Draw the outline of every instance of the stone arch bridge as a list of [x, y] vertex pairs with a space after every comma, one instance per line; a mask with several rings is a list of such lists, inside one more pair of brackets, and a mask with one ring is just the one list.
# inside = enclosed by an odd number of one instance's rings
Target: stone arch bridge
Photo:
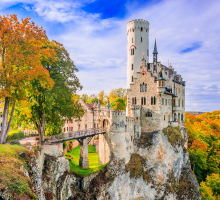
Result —
[[65, 133], [60, 134], [51, 136], [47, 143], [52, 145], [53, 144], [60, 143], [66, 141], [68, 141], [74, 139], [78, 140], [78, 141], [80, 145], [80, 156], [79, 165], [83, 168], [89, 168], [88, 151], [88, 145], [93, 137], [100, 134], [105, 134], [106, 132], [106, 122], [104, 119], [103, 123], [103, 127], [93, 128], [80, 130], [71, 132]]

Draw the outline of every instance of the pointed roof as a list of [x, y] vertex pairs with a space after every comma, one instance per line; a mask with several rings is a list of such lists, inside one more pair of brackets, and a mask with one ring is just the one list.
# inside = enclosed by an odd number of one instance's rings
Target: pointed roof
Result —
[[111, 108], [110, 102], [108, 97], [107, 107], [110, 108]]
[[156, 42], [156, 38], [155, 37], [155, 41], [153, 54], [158, 54]]
[[162, 68], [159, 74], [159, 79], [158, 77], [157, 81], [161, 80], [165, 80], [166, 81], [163, 77], [162, 72]]

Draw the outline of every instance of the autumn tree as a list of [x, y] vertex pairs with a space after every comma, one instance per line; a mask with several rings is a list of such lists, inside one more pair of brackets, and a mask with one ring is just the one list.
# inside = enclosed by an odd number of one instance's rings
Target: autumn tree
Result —
[[45, 32], [42, 27], [38, 27], [34, 22], [30, 21], [30, 18], [22, 19], [20, 23], [16, 15], [6, 15], [0, 16], [0, 61], [1, 59], [0, 68], [0, 97], [3, 101], [4, 106], [3, 113], [3, 122], [1, 132], [0, 143], [5, 142], [10, 128], [13, 116], [16, 101], [24, 99], [26, 92], [30, 86], [30, 80], [38, 79], [44, 89], [49, 89], [53, 86], [54, 82], [50, 77], [48, 72], [43, 66], [40, 59], [43, 57], [50, 57], [51, 61], [55, 59], [55, 53], [53, 49], [43, 48], [42, 49], [43, 45], [47, 43], [47, 37]]
[[78, 70], [71, 59], [70, 60], [69, 54], [62, 44], [55, 41], [53, 41], [45, 47], [50, 48], [56, 52], [56, 60], [52, 63], [50, 58], [42, 58], [42, 64], [49, 72], [51, 78], [55, 83], [52, 89], [50, 90], [45, 89], [39, 80], [37, 79], [32, 80], [31, 84], [32, 88], [32, 91], [29, 95], [29, 99], [31, 114], [30, 122], [34, 124], [38, 131], [40, 138], [40, 142], [43, 143], [46, 130], [48, 135], [60, 133], [63, 122], [65, 118], [71, 119], [72, 118], [80, 118], [84, 113], [82, 106], [75, 100], [73, 95], [77, 90], [82, 88], [79, 82], [79, 80], [75, 74]]

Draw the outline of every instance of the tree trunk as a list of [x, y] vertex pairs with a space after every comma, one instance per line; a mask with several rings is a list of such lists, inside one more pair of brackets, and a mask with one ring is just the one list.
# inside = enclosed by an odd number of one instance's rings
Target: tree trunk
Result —
[[5, 102], [3, 114], [3, 122], [1, 131], [0, 144], [2, 144], [6, 141], [4, 140], [6, 135], [7, 138], [7, 125], [8, 117], [9, 107], [10, 99], [9, 97], [5, 97]]
[[46, 119], [45, 112], [44, 110], [42, 118], [42, 123], [39, 118], [38, 120], [38, 123], [35, 124], [38, 130], [39, 138], [39, 142], [42, 146], [43, 145], [45, 140], [44, 137], [45, 131]]
[[4, 143], [6, 141], [10, 128], [13, 116], [15, 105], [15, 100], [12, 107], [12, 108], [10, 117], [7, 128], [3, 141]]

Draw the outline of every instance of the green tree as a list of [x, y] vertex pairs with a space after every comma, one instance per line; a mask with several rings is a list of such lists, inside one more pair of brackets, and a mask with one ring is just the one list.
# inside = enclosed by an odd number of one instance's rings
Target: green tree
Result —
[[111, 108], [115, 110], [126, 110], [126, 103], [124, 99], [119, 97], [118, 96], [115, 100], [111, 100], [113, 101], [109, 104], [111, 104]]
[[44, 89], [48, 89], [52, 87], [54, 83], [53, 83], [52, 79], [50, 79], [48, 71], [42, 66], [40, 58], [44, 57], [45, 59], [49, 56], [51, 61], [54, 61], [55, 57], [55, 53], [53, 50], [46, 47], [42, 48], [47, 42], [47, 37], [45, 32], [42, 27], [39, 27], [33, 23], [35, 22], [30, 21], [30, 18], [22, 19], [21, 22], [18, 20], [16, 15], [4, 16], [0, 16], [0, 100], [3, 100], [4, 109], [3, 114], [3, 121], [0, 140], [0, 143], [4, 143], [7, 137], [8, 133], [10, 129], [16, 103], [18, 101], [25, 99], [25, 95], [29, 89], [30, 85], [30, 81], [34, 79], [38, 79]]
[[49, 59], [42, 59], [42, 64], [49, 72], [51, 78], [55, 83], [52, 89], [48, 90], [43, 87], [41, 83], [37, 78], [32, 81], [32, 91], [28, 94], [29, 108], [31, 115], [29, 119], [30, 123], [34, 124], [39, 134], [40, 138], [40, 142], [43, 143], [44, 141], [45, 130], [47, 135], [56, 134], [61, 133], [61, 126], [63, 125], [64, 119], [68, 118], [69, 120], [73, 117], [76, 118], [80, 118], [84, 113], [82, 106], [75, 100], [73, 95], [77, 90], [82, 88], [76, 75], [75, 74], [78, 70], [70, 58], [68, 53], [61, 43], [54, 41], [52, 41], [47, 47], [54, 49], [57, 55], [57, 60], [54, 62]]

